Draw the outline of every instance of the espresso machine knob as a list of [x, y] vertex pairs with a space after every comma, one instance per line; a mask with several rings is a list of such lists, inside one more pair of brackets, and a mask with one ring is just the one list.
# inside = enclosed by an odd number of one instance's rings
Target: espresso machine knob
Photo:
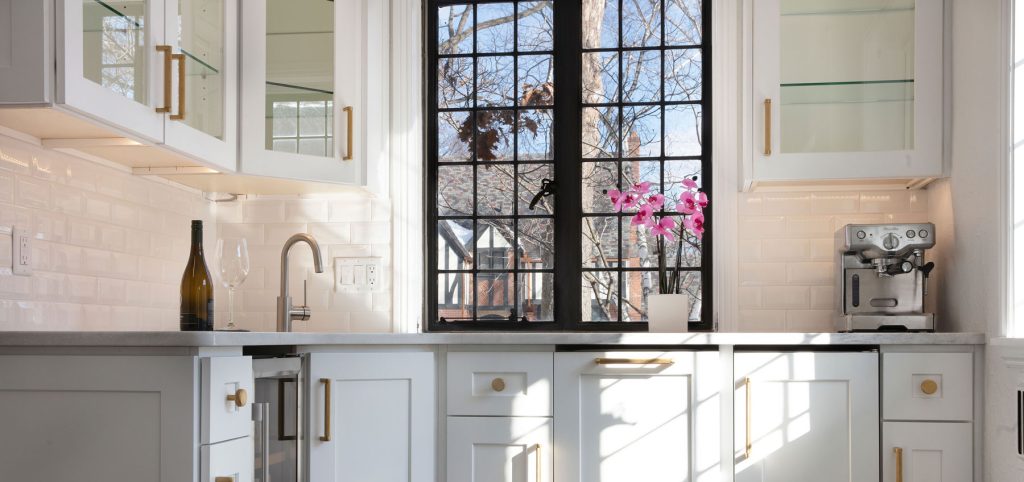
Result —
[[900, 241], [898, 237], [894, 234], [890, 233], [883, 238], [883, 247], [888, 250], [894, 250], [899, 247]]

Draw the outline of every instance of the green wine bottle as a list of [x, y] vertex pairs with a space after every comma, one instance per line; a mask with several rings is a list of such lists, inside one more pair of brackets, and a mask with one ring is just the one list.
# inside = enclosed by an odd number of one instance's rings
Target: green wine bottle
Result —
[[202, 220], [193, 220], [191, 225], [192, 231], [191, 252], [181, 282], [180, 323], [180, 331], [212, 331], [214, 326], [214, 287], [211, 276], [206, 264], [203, 249]]

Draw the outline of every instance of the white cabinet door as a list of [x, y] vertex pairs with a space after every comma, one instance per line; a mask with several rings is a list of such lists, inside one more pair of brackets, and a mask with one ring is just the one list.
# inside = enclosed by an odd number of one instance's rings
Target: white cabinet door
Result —
[[786, 482], [810, 480], [837, 482], [876, 482], [879, 474], [878, 449], [879, 435], [878, 353], [812, 352], [743, 352], [735, 354], [735, 435], [735, 482]]
[[198, 451], [195, 438], [197, 394], [194, 389], [198, 369], [196, 359], [186, 356], [0, 356], [0, 447], [0, 479], [14, 481], [140, 481], [153, 482], [192, 481], [196, 476]]
[[156, 109], [165, 106], [164, 77], [171, 74], [165, 69], [164, 54], [156, 49], [165, 43], [164, 0], [123, 0], [114, 2], [73, 0], [57, 0], [57, 102], [67, 107], [155, 143], [161, 143], [164, 138], [164, 115]]
[[308, 391], [310, 414], [308, 423], [310, 480], [317, 482], [344, 481], [405, 482], [433, 482], [435, 475], [435, 392], [434, 353], [400, 352], [395, 353], [315, 353], [310, 355], [310, 381]]
[[973, 462], [972, 423], [963, 423], [887, 422], [883, 424], [882, 465], [882, 482], [971, 482], [973, 478]]
[[27, 105], [48, 103], [52, 101], [52, 72], [53, 68], [52, 37], [53, 27], [52, 23], [53, 3], [48, 1], [28, 0], [0, 0], [0, 83], [3, 87], [0, 91], [0, 104], [9, 105]]
[[254, 0], [245, 2], [242, 17], [241, 135], [240, 169], [247, 174], [305, 180], [373, 186], [376, 174], [387, 167], [389, 36], [389, 2], [370, 0], [340, 0], [329, 2], [294, 2], [287, 0]]
[[[174, 62], [171, 80], [172, 97], [170, 110], [165, 117], [165, 144], [169, 148], [205, 162], [221, 170], [233, 171], [237, 170], [238, 48], [238, 2], [231, 0], [165, 0], [165, 24], [166, 42], [178, 56]], [[184, 78], [184, 90], [180, 82]]]
[[718, 352], [645, 351], [641, 352], [593, 352], [555, 353], [555, 480], [561, 482], [720, 481], [720, 377]]
[[552, 467], [552, 419], [545, 417], [448, 417], [447, 430], [447, 482], [550, 482]]
[[939, 0], [899, 0], [888, 2], [864, 2], [860, 0], [839, 0], [825, 3], [790, 0], [755, 0], [753, 4], [752, 67], [752, 97], [748, 112], [752, 134], [752, 182], [830, 179], [907, 178], [942, 176], [943, 1]]

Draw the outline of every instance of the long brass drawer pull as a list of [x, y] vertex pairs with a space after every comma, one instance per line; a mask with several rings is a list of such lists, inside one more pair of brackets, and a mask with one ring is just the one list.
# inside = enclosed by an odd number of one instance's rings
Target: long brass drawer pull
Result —
[[324, 435], [319, 437], [320, 441], [327, 442], [331, 441], [331, 379], [327, 378], [320, 378], [320, 383], [324, 385]]
[[745, 427], [745, 443], [744, 458], [749, 459], [752, 452], [752, 399], [752, 391], [751, 393], [752, 384], [751, 379], [748, 377], [744, 379], [745, 393], [745, 414], [746, 418]]
[[163, 106], [159, 106], [155, 108], [157, 113], [167, 113], [171, 111], [172, 96], [171, 91], [171, 79], [172, 53], [172, 48], [168, 45], [156, 45], [156, 51], [164, 53], [163, 66], [164, 79], [163, 86]]
[[764, 132], [764, 155], [769, 157], [772, 153], [772, 117], [771, 106], [772, 102], [770, 98], [764, 100], [764, 121], [765, 125]]
[[542, 445], [538, 443], [534, 446], [535, 450], [536, 460], [536, 465], [535, 482], [543, 482], [542, 456]]
[[342, 160], [353, 160], [353, 146], [354, 142], [353, 135], [353, 126], [354, 118], [352, 106], [346, 106], [343, 110], [347, 115], [347, 143], [346, 152]]
[[168, 119], [175, 120], [182, 120], [185, 118], [186, 84], [186, 66], [185, 55], [181, 53], [176, 54], [172, 54], [171, 57], [178, 62], [178, 113], [170, 115]]
[[894, 449], [895, 458], [896, 482], [903, 482], [903, 449], [899, 447], [895, 447]]
[[596, 358], [595, 363], [599, 365], [670, 365], [674, 364], [674, 360], [667, 358]]

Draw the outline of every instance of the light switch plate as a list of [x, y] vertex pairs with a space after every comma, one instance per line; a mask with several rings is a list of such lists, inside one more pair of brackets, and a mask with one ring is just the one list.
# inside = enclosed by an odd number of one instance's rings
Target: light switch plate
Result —
[[32, 275], [32, 256], [31, 237], [27, 228], [14, 226], [12, 236], [12, 270], [15, 275], [28, 276]]
[[335, 291], [377, 292], [383, 290], [382, 257], [366, 257], [364, 258], [334, 258], [335, 286]]

